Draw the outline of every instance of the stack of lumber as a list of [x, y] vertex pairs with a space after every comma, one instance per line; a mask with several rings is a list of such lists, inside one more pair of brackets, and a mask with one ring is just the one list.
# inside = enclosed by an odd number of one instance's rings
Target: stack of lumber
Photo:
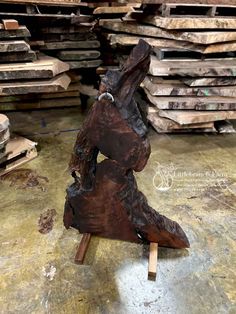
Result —
[[224, 1], [224, 4], [213, 5], [217, 0], [207, 0], [208, 4], [204, 4], [204, 0], [199, 4], [193, 4], [192, 0], [176, 1], [143, 0], [142, 8], [129, 13], [124, 19], [100, 19], [99, 24], [111, 47], [115, 48], [120, 62], [125, 58], [125, 56], [140, 38], [145, 39], [153, 48], [149, 73], [142, 85], [149, 102], [148, 119], [158, 132], [217, 132], [225, 132], [225, 128], [230, 132], [235, 130], [229, 127], [229, 122], [217, 122], [236, 119], [236, 82], [235, 78], [236, 68], [236, 1]]
[[[29, 22], [29, 27], [32, 33], [32, 40], [31, 44], [35, 46], [38, 50], [51, 56], [56, 57], [70, 65], [70, 69], [77, 71], [77, 74], [82, 74], [82, 81], [86, 83], [89, 79], [91, 84], [96, 85], [97, 77], [93, 71], [97, 69], [107, 58], [106, 48], [103, 44], [103, 42], [97, 28], [97, 20], [101, 18], [117, 18], [124, 17], [126, 14], [134, 11], [134, 7], [140, 7], [141, 4], [120, 0], [122, 1], [94, 1], [88, 0], [90, 1], [81, 1], [76, 3], [76, 9], [71, 5], [71, 18], [65, 18], [63, 14], [63, 5], [60, 6], [60, 20], [53, 20], [53, 18], [48, 19], [44, 18], [42, 22], [40, 18], [36, 26], [34, 22], [33, 28]], [[100, 47], [103, 46], [102, 55], [101, 57]], [[48, 7], [48, 13], [50, 10]]]
[[31, 48], [28, 42], [30, 36], [30, 32], [26, 26], [20, 26], [17, 20], [11, 19], [2, 19], [2, 23], [0, 23], [0, 110], [7, 110], [26, 109], [46, 107], [52, 107], [70, 105], [78, 105], [80, 100], [78, 88], [73, 85], [69, 86], [71, 79], [65, 72], [69, 70], [69, 65], [55, 58], [41, 54], [37, 54]]
[[70, 79], [64, 72], [69, 69], [69, 65], [55, 58], [43, 55], [39, 55], [37, 60], [32, 62], [0, 64], [0, 110], [10, 110], [44, 108], [79, 104], [79, 91], [74, 92], [67, 91]]
[[[79, 10], [87, 7], [83, 4], [80, 8], [80, 3], [76, 0], [60, 0], [56, 1], [46, 0], [38, 0], [34, 1], [28, 0], [0, 0], [0, 18], [14, 19], [16, 16], [20, 24], [26, 25], [19, 28], [15, 36], [14, 31], [1, 33], [8, 42], [11, 38], [18, 39], [29, 37], [24, 44], [29, 51], [27, 54], [22, 52], [20, 58], [17, 58], [13, 55], [7, 54], [6, 62], [18, 62], [13, 64], [0, 64], [0, 110], [7, 110], [56, 107], [65, 106], [76, 106], [81, 104], [81, 93], [85, 93], [90, 95], [95, 93], [93, 86], [85, 86], [81, 84], [84, 74], [90, 76], [90, 83], [97, 78], [88, 71], [91, 67], [95, 74], [95, 69], [101, 62], [99, 59], [100, 53], [98, 50], [100, 44], [92, 30], [94, 25], [92, 16], [88, 14], [84, 14]], [[25, 49], [20, 41], [16, 49]], [[7, 48], [0, 48], [0, 54], [3, 49], [11, 50], [11, 45]], [[0, 58], [0, 62], [6, 56], [2, 54], [2, 59]], [[30, 46], [35, 51], [29, 50]], [[83, 72], [83, 68], [87, 69]]]
[[16, 20], [12, 19], [3, 19], [0, 22], [0, 63], [32, 61], [36, 60], [36, 53], [31, 50], [30, 45], [26, 42], [26, 38], [30, 36], [29, 30], [24, 26], [20, 26]]
[[92, 68], [96, 68], [101, 64], [99, 46], [100, 48], [100, 43], [98, 40], [96, 35], [93, 31], [93, 23], [82, 23], [78, 25], [72, 25], [70, 24], [62, 26], [48, 26], [40, 27], [34, 30], [32, 34], [32, 40], [34, 44], [40, 43], [39, 50], [49, 55], [56, 57], [61, 60], [66, 62], [70, 65], [70, 69]]
[[[88, 95], [94, 97], [97, 93], [96, 88], [98, 79], [95, 71], [101, 64], [100, 39], [96, 33], [96, 19], [104, 17], [122, 17], [133, 11], [133, 7], [138, 4], [129, 4], [124, 1], [109, 1], [45, 0], [0, 0], [0, 18], [18, 19], [19, 23], [26, 25], [22, 31], [22, 37], [30, 37], [25, 43], [19, 42], [17, 47], [18, 51], [25, 49], [27, 52], [21, 52], [21, 58], [8, 54], [6, 62], [17, 61], [18, 64], [14, 64], [14, 68], [10, 67], [12, 73], [1, 79], [1, 71], [7, 71], [9, 66], [1, 64], [0, 69], [0, 110], [8, 110], [79, 105], [81, 100], [86, 103]], [[12, 36], [4, 33], [7, 41]], [[23, 60], [25, 72], [21, 71]], [[42, 68], [51, 68], [43, 72]], [[2, 53], [2, 60], [6, 57]], [[50, 73], [52, 67], [55, 71]], [[7, 49], [11, 49], [10, 45]]]

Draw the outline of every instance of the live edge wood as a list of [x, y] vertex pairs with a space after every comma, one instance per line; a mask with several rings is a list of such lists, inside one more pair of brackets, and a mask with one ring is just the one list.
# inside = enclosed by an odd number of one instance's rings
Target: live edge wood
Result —
[[[124, 21], [120, 19], [99, 19], [99, 25], [103, 28], [113, 31], [122, 33], [126, 33], [126, 36], [133, 34], [137, 36], [141, 36], [150, 37], [154, 40], [155, 37], [157, 41], [164, 38], [167, 39], [171, 39], [177, 41], [184, 41], [187, 48], [190, 43], [201, 44], [211, 44], [218, 43], [236, 41], [236, 32], [233, 30], [227, 30], [219, 32], [214, 30], [208, 31], [205, 30], [201, 32], [198, 30], [187, 31], [162, 29], [162, 28], [154, 26], [141, 24], [134, 21]], [[202, 46], [202, 51], [205, 53], [211, 53], [204, 51], [208, 47]], [[118, 35], [121, 36], [121, 34]]]
[[[160, 214], [148, 205], [147, 199], [138, 189], [133, 171], [139, 172], [143, 170], [149, 158], [151, 151], [147, 135], [147, 128], [143, 120], [133, 96], [136, 90], [148, 72], [150, 61], [151, 48], [145, 41], [140, 40], [138, 45], [134, 48], [121, 71], [108, 71], [102, 80], [99, 90], [99, 95], [103, 97], [94, 103], [78, 135], [70, 163], [70, 170], [75, 182], [67, 190], [67, 194], [64, 213], [64, 224], [66, 228], [73, 227], [77, 229], [82, 233], [89, 233], [104, 237], [140, 243], [145, 242], [155, 242], [164, 247], [181, 248], [189, 247], [189, 242], [186, 235], [178, 223]], [[99, 151], [107, 158], [98, 163], [97, 158]], [[114, 97], [114, 102], [107, 96], [106, 91]]]
[[51, 78], [60, 73], [69, 70], [69, 65], [55, 58], [41, 55], [38, 60], [32, 62], [20, 63], [0, 64], [0, 80], [11, 80], [22, 79]]
[[154, 280], [156, 279], [157, 269], [158, 250], [158, 243], [155, 243], [151, 242], [150, 245], [149, 258], [148, 275], [148, 279], [150, 280]]
[[178, 29], [176, 30], [183, 29], [236, 29], [236, 20], [231, 17], [204, 17], [192, 18], [194, 17], [177, 17], [179, 18], [171, 17], [149, 16], [143, 16], [135, 12], [131, 13], [131, 17], [136, 18], [144, 23], [167, 29]]
[[83, 264], [85, 257], [89, 244], [91, 238], [91, 234], [89, 233], [84, 233], [81, 240], [74, 260], [76, 264]]

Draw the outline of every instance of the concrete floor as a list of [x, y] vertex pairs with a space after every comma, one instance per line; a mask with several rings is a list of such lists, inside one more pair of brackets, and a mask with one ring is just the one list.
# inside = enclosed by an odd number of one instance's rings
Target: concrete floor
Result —
[[[136, 175], [139, 186], [149, 199], [150, 204], [160, 212], [179, 222], [188, 235], [191, 245], [190, 250], [159, 249], [158, 274], [156, 282], [147, 280], [148, 258], [148, 247], [134, 244], [93, 237], [83, 266], [75, 265], [73, 261], [80, 236], [76, 230], [65, 230], [62, 223], [63, 207], [66, 188], [72, 180], [66, 170], [77, 132], [83, 120], [79, 110], [75, 109], [39, 111], [28, 113], [9, 113], [13, 130], [39, 143], [39, 157], [21, 168], [31, 170], [49, 179], [38, 178], [38, 185], [27, 187], [27, 176], [13, 173], [0, 183], [1, 194], [0, 217], [1, 224], [0, 237], [0, 313], [28, 314], [39, 313], [80, 313], [98, 314], [96, 313], [135, 314], [146, 313], [197, 314], [236, 313], [236, 247], [235, 240], [236, 168], [235, 164], [236, 150], [236, 137], [232, 135], [223, 136], [215, 135], [157, 135], [152, 129], [149, 136], [152, 146], [152, 154], [148, 164], [143, 172]], [[39, 233], [38, 222], [40, 215], [48, 209], [55, 209], [57, 213], [52, 230], [46, 234]]]

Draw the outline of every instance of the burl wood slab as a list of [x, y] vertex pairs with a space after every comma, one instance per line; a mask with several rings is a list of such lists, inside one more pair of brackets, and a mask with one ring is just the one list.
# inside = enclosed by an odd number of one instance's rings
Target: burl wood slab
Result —
[[[133, 171], [142, 171], [146, 164], [150, 155], [150, 146], [147, 136], [147, 129], [143, 121], [133, 96], [134, 92], [146, 75], [150, 64], [150, 47], [145, 41], [141, 40], [133, 50], [121, 71], [108, 71], [100, 86], [100, 95], [99, 100], [95, 102], [88, 115], [81, 130], [78, 135], [70, 165], [70, 169], [75, 181], [67, 190], [67, 196], [65, 205], [64, 222], [66, 228], [72, 227], [76, 228], [82, 233], [89, 233], [104, 237], [136, 242], [157, 242], [161, 246], [176, 248], [184, 248], [189, 247], [188, 239], [179, 224], [158, 213], [148, 205], [146, 197], [138, 189]], [[107, 158], [98, 164], [97, 158], [99, 151]]]

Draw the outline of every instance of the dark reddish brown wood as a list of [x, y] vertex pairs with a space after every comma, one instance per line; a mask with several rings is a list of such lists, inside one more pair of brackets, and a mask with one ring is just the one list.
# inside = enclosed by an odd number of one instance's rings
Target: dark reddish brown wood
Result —
[[[188, 239], [179, 224], [158, 213], [148, 205], [146, 197], [138, 189], [133, 171], [142, 171], [146, 164], [150, 155], [150, 146], [147, 136], [147, 130], [133, 96], [135, 91], [146, 75], [150, 64], [150, 47], [145, 41], [140, 40], [139, 44], [135, 47], [121, 71], [108, 71], [101, 83], [99, 93], [105, 97], [95, 102], [88, 115], [81, 130], [78, 135], [70, 165], [70, 169], [75, 181], [68, 189], [64, 215], [64, 223], [67, 229], [71, 226], [76, 228], [82, 233], [89, 233], [105, 237], [137, 242], [156, 242], [161, 246], [180, 248], [189, 247]], [[99, 151], [108, 158], [97, 164], [97, 156]], [[108, 91], [114, 98], [114, 102], [103, 94]]]
[[83, 264], [84, 259], [88, 248], [91, 237], [91, 234], [89, 233], [84, 233], [81, 240], [75, 257], [75, 263], [78, 264]]

